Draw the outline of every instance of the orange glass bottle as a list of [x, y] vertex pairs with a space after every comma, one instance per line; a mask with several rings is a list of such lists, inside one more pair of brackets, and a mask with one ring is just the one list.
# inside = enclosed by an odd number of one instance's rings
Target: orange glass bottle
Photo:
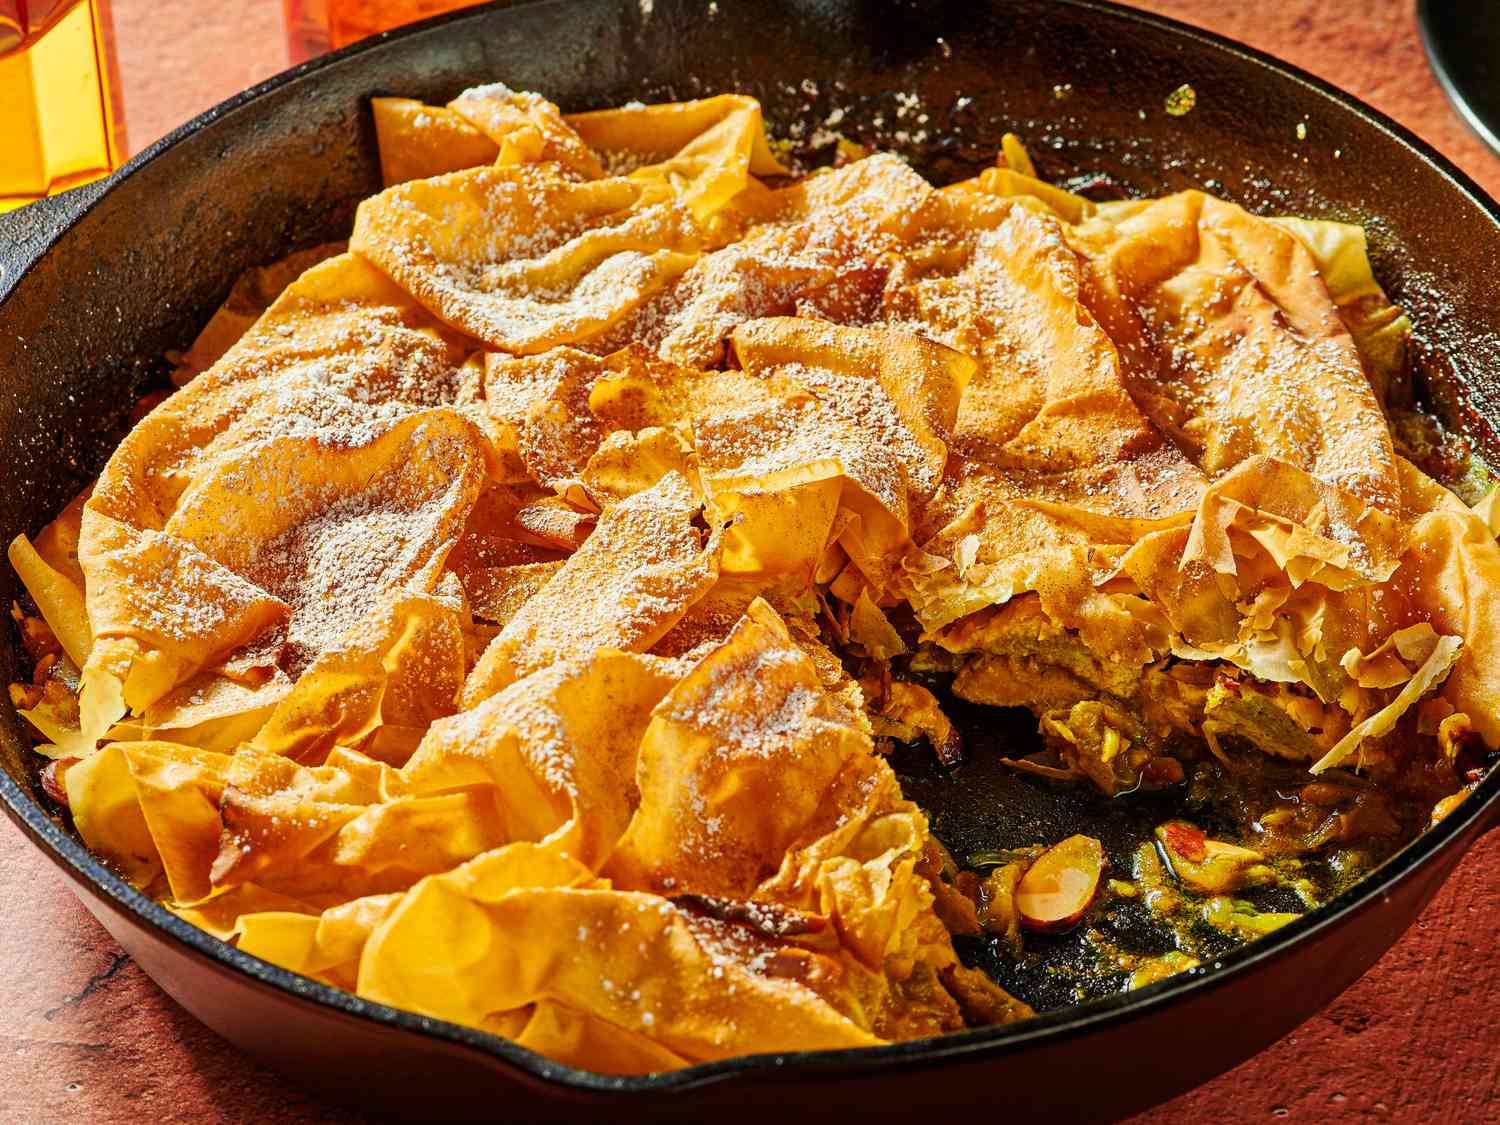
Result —
[[0, 0], [0, 212], [106, 175], [124, 160], [125, 142], [114, 59], [108, 0]]
[[369, 35], [474, 4], [482, 0], [283, 0], [290, 60], [294, 64], [357, 41]]

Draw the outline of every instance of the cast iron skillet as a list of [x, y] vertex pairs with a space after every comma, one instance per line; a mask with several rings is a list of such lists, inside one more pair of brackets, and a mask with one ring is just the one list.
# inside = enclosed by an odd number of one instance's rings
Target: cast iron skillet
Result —
[[[1374, 234], [1377, 273], [1424, 333], [1427, 394], [1493, 458], [1500, 415], [1500, 211], [1468, 179], [1404, 130], [1313, 78], [1203, 32], [1096, 2], [930, 2], [544, 0], [479, 8], [374, 39], [271, 80], [214, 109], [150, 148], [107, 183], [13, 217], [0, 253], [0, 450], [10, 481], [0, 537], [38, 529], [103, 465], [139, 390], [161, 375], [163, 351], [188, 342], [241, 270], [348, 231], [356, 202], [380, 186], [367, 98], [398, 93], [441, 103], [469, 84], [496, 79], [544, 92], [570, 110], [739, 89], [759, 96], [776, 131], [806, 137], [837, 108], [845, 134], [902, 149], [935, 180], [951, 179], [989, 161], [1005, 128], [1024, 134], [1047, 177], [1103, 172], [1136, 192], [1199, 185], [1263, 211], [1362, 220]], [[306, 1085], [383, 1110], [431, 1119], [473, 1112], [531, 1121], [560, 1114], [762, 1120], [767, 1114], [836, 1112], [848, 1120], [992, 1107], [1012, 1115], [1107, 1120], [1147, 1107], [1227, 1069], [1295, 1027], [1365, 971], [1404, 931], [1473, 841], [1500, 815], [1500, 777], [1489, 776], [1457, 811], [1334, 902], [1265, 939], [1170, 981], [1015, 1025], [872, 1049], [749, 1057], [648, 1078], [607, 1078], [564, 1067], [485, 1034], [366, 1002], [248, 957], [169, 915], [99, 864], [42, 806], [22, 726], [7, 704], [0, 716], [0, 798], [13, 821], [69, 876], [85, 904], [168, 993], [226, 1038]], [[1164, 114], [1164, 98], [1185, 81], [1195, 87], [1198, 107], [1184, 118]], [[975, 815], [958, 793], [929, 798], [938, 824]], [[0, 644], [0, 675], [10, 677], [19, 648]], [[9, 567], [0, 567], [0, 598], [17, 593]]]

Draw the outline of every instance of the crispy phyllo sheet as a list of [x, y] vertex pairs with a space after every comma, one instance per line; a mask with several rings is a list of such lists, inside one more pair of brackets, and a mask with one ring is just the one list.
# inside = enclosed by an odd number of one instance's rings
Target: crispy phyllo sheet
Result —
[[641, 184], [620, 178], [581, 182], [562, 176], [555, 165], [523, 164], [472, 169], [399, 185], [361, 203], [350, 244], [449, 325], [495, 349], [524, 354], [588, 340], [606, 330], [692, 264], [702, 239], [689, 214], [673, 202], [647, 203]]
[[461, 114], [446, 107], [429, 106], [413, 98], [378, 97], [370, 100], [384, 185], [390, 187], [410, 181], [493, 163], [500, 152], [498, 145]]
[[702, 526], [702, 502], [680, 475], [670, 473], [654, 486], [610, 508], [584, 543], [508, 622], [484, 653], [463, 687], [462, 702], [468, 708], [519, 678], [570, 655], [583, 658], [606, 646], [629, 651], [646, 651], [711, 587], [717, 575], [720, 533]]
[[1199, 192], [1185, 192], [1156, 201], [1118, 204], [1073, 229], [1069, 241], [1088, 263], [1084, 300], [1126, 359], [1124, 372], [1133, 396], [1155, 424], [1213, 477], [1259, 453], [1292, 464], [1391, 513], [1399, 506], [1400, 486], [1390, 434], [1357, 347], [1307, 246], [1288, 230]]

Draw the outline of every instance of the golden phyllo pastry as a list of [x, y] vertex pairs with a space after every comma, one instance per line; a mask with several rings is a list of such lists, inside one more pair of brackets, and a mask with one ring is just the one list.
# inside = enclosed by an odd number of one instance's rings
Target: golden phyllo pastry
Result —
[[863, 1046], [1031, 1014], [960, 959], [951, 940], [1009, 904], [1024, 863], [978, 896], [960, 880], [883, 754], [892, 741], [926, 740], [949, 762], [961, 741], [937, 694], [1036, 712], [1049, 754], [1019, 766], [1112, 794], [1180, 782], [1194, 755], [1268, 755], [1314, 771], [1358, 768], [1383, 787], [1500, 742], [1500, 553], [1494, 497], [1472, 509], [1402, 454], [1386, 418], [1404, 377], [1407, 321], [1373, 280], [1358, 227], [1258, 217], [1200, 192], [1101, 205], [1042, 182], [1014, 137], [993, 170], [939, 190], [894, 156], [878, 153], [794, 179], [767, 139], [758, 103], [742, 95], [567, 115], [542, 98], [496, 85], [468, 91], [445, 107], [381, 98], [373, 106], [387, 188], [361, 203], [348, 246], [324, 246], [243, 281], [177, 368], [178, 389], [138, 421], [86, 496], [10, 555], [40, 611], [37, 677], [15, 688], [85, 842], [173, 911], [243, 950], [364, 997], [495, 1032], [565, 1063], [615, 1073], [649, 1072], [752, 1052]]

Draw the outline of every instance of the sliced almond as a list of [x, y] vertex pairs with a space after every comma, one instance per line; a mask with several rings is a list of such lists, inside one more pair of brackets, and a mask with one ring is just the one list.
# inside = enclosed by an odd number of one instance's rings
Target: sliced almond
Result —
[[1096, 897], [1106, 864], [1103, 848], [1098, 839], [1075, 834], [1046, 850], [1026, 872], [1016, 889], [1015, 904], [1024, 927], [1031, 930], [1050, 932], [1066, 930], [1076, 924]]

